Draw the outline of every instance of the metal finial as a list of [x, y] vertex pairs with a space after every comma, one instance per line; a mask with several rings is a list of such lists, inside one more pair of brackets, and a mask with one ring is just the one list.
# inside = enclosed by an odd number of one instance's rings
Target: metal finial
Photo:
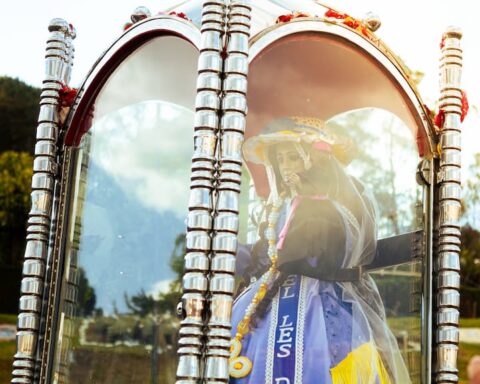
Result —
[[140, 7], [135, 8], [131, 15], [131, 19], [133, 23], [136, 23], [142, 20], [151, 16], [151, 12], [150, 11], [147, 7], [143, 6], [138, 6]]
[[463, 35], [463, 33], [460, 27], [456, 26], [448, 26], [444, 34], [445, 37], [452, 37], [456, 38], [461, 39]]
[[381, 25], [381, 21], [378, 15], [372, 12], [368, 12], [365, 16], [363, 20], [363, 22], [367, 27], [370, 31], [374, 32], [378, 30], [379, 29]]
[[69, 32], [70, 28], [69, 23], [63, 19], [59, 18], [55, 18], [50, 21], [48, 28], [50, 32], [58, 31], [65, 32], [63, 33]]

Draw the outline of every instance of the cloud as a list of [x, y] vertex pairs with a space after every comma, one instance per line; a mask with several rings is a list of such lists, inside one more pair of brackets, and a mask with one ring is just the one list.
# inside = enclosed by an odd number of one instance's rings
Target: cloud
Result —
[[154, 296], [152, 297], [157, 297], [161, 294], [170, 292], [170, 284], [171, 284], [173, 280], [165, 279], [166, 280], [161, 280], [153, 284], [147, 293], [148, 294]]
[[191, 158], [193, 153], [193, 136], [194, 112], [178, 105], [158, 100], [150, 100], [121, 108], [102, 117], [92, 128], [91, 160], [117, 182], [120, 188], [143, 205], [162, 213], [170, 211], [180, 218], [186, 217], [188, 202]]

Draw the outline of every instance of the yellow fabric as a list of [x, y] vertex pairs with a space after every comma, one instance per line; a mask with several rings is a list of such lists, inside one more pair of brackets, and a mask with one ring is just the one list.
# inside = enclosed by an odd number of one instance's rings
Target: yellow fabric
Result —
[[361, 345], [351, 352], [336, 366], [330, 370], [332, 380], [332, 384], [377, 384], [376, 378], [380, 384], [392, 384], [392, 383], [383, 363], [380, 355], [374, 345], [370, 342]]

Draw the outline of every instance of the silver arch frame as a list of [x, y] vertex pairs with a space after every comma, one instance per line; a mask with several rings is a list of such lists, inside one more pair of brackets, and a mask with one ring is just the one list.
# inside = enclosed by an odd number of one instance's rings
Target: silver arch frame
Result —
[[[409, 99], [417, 114], [424, 130], [427, 135], [430, 154], [435, 155], [435, 132], [419, 98], [417, 94], [405, 76], [400, 63], [396, 61], [395, 56], [382, 44], [375, 45], [372, 41], [366, 39], [356, 32], [341, 24], [333, 23], [329, 20], [314, 18], [298, 18], [289, 22], [275, 25], [254, 36], [250, 42], [248, 63], [252, 62], [262, 51], [276, 41], [289, 35], [305, 32], [315, 32], [327, 34], [343, 38], [354, 44], [376, 60], [391, 74]], [[427, 346], [427, 350], [422, 357], [423, 368], [422, 377], [422, 383], [430, 383], [431, 377], [431, 335], [430, 331], [432, 324], [432, 308], [430, 300], [432, 289], [431, 274], [425, 273], [423, 282], [424, 300], [422, 304], [422, 333], [423, 341]], [[426, 228], [430, 228], [431, 223], [430, 219], [433, 211], [433, 188], [426, 183], [426, 195], [424, 211]], [[427, 272], [431, 267], [433, 244], [432, 236], [427, 236], [425, 244], [425, 253], [424, 267]], [[242, 159], [241, 149], [238, 148], [236, 154], [232, 151], [229, 155]], [[239, 67], [231, 71], [238, 73], [247, 73], [247, 69]], [[222, 119], [220, 130], [229, 130], [228, 124]], [[228, 381], [228, 375], [223, 378], [223, 381]], [[243, 134], [245, 126], [241, 128]], [[231, 306], [229, 312], [231, 313]]]
[[166, 34], [174, 34], [192, 43], [198, 49], [200, 49], [201, 41], [201, 36], [197, 27], [188, 21], [174, 16], [164, 15], [159, 15], [141, 21], [133, 25], [120, 36], [105, 52], [98, 60], [87, 75], [85, 80], [79, 89], [79, 94], [65, 122], [65, 127], [70, 127], [73, 118], [78, 108], [82, 103], [82, 99], [84, 92], [92, 86], [92, 82], [96, 79], [100, 72], [114, 57], [117, 53], [132, 41], [147, 33], [151, 33], [156, 31], [161, 32], [162, 30]]
[[[36, 307], [41, 317], [35, 320], [45, 331], [45, 335], [41, 335], [45, 342], [40, 350], [30, 342], [24, 343], [25, 333], [22, 328], [18, 328], [21, 339], [19, 351], [15, 360], [12, 383], [46, 383], [50, 381], [50, 369], [54, 352], [51, 345], [51, 337], [56, 331], [56, 320], [54, 314], [59, 292], [63, 258], [63, 243], [65, 236], [66, 204], [71, 196], [71, 189], [69, 183], [72, 171], [74, 152], [72, 147], [62, 142], [57, 144], [58, 163], [55, 167], [56, 172], [55, 187], [55, 205], [49, 213], [49, 221], [57, 225], [50, 227], [44, 236], [51, 239], [49, 247], [45, 247], [45, 261], [47, 252], [49, 256], [47, 276], [43, 267], [43, 276], [37, 278], [38, 284], [46, 283], [43, 304], [39, 293]], [[175, 16], [165, 15], [160, 15], [142, 21], [135, 24], [118, 38], [95, 64], [87, 76], [83, 84], [64, 124], [60, 140], [63, 140], [77, 112], [82, 112], [81, 108], [86, 106], [91, 101], [84, 99], [85, 93], [90, 87], [101, 88], [113, 69], [122, 61], [120, 59], [106, 75], [100, 85], [94, 85], [102, 71], [120, 51], [143, 35], [150, 34], [136, 46], [126, 52], [126, 57], [133, 52], [137, 47], [155, 37], [163, 35], [174, 35], [189, 42], [198, 50], [201, 42], [200, 31], [190, 22]], [[72, 35], [65, 42], [68, 55], [64, 57], [58, 56], [57, 60], [64, 60], [68, 66], [56, 62], [47, 66], [47, 81], [54, 81], [57, 85], [66, 83], [65, 79], [69, 79], [73, 57]], [[41, 109], [39, 132], [46, 132], [42, 117], [48, 111]], [[29, 340], [38, 338], [38, 326], [36, 332], [29, 331]], [[55, 113], [51, 123], [59, 124], [59, 119], [56, 110], [49, 113]], [[29, 286], [31, 278], [27, 276], [22, 283], [22, 287]], [[30, 353], [28, 358], [29, 366], [25, 362], [25, 350], [28, 346]], [[24, 322], [23, 317], [32, 315], [31, 311], [19, 318], [19, 324]], [[49, 56], [50, 45], [47, 45], [47, 61]], [[55, 28], [52, 33], [56, 36], [59, 32]], [[38, 165], [48, 165], [42, 163], [39, 157]], [[45, 104], [43, 97], [42, 93], [41, 105]], [[55, 131], [55, 140], [58, 136], [58, 131]], [[20, 310], [25, 299], [21, 300]], [[73, 280], [70, 284], [75, 288]], [[25, 289], [21, 290], [25, 297]], [[50, 79], [55, 75], [59, 77]], [[35, 356], [37, 360], [35, 365]]]
[[[120, 50], [142, 35], [156, 31], [175, 35], [191, 42], [200, 52], [195, 125], [195, 153], [192, 162], [192, 178], [189, 208], [183, 304], [184, 317], [180, 331], [180, 361], [177, 373], [177, 384], [192, 384], [200, 380], [213, 384], [228, 381], [228, 342], [230, 335], [235, 255], [238, 227], [238, 195], [240, 190], [241, 146], [245, 129], [246, 99], [248, 65], [269, 45], [286, 36], [304, 32], [315, 32], [333, 35], [349, 41], [372, 57], [392, 75], [410, 101], [427, 135], [430, 151], [434, 159], [425, 159], [429, 164], [425, 213], [427, 233], [424, 283], [423, 330], [433, 329], [433, 313], [436, 317], [435, 341], [430, 332], [425, 332], [423, 341], [428, 347], [423, 357], [424, 370], [421, 382], [430, 383], [432, 379], [431, 360], [433, 343], [436, 361], [433, 378], [437, 383], [454, 383], [459, 380], [456, 365], [458, 334], [460, 226], [458, 220], [460, 201], [460, 126], [461, 102], [460, 85], [462, 53], [459, 44], [461, 33], [457, 30], [448, 30], [442, 52], [440, 105], [445, 109], [445, 125], [440, 137], [441, 153], [436, 153], [437, 136], [416, 91], [406, 76], [401, 63], [383, 43], [369, 40], [342, 24], [319, 18], [301, 18], [267, 28], [249, 41], [250, 13], [250, 0], [231, 0], [226, 14], [226, 0], [208, 0], [204, 2], [201, 33], [193, 24], [174, 16], [163, 15], [146, 19], [133, 25], [103, 55], [88, 74], [64, 126], [60, 128], [57, 110], [59, 84], [68, 84], [73, 58], [72, 40], [75, 34], [64, 21], [51, 24], [52, 35], [47, 44], [47, 72], [41, 102], [33, 180], [32, 209], [28, 228], [17, 343], [12, 383], [46, 382], [51, 352], [47, 337], [55, 332], [54, 309], [58, 294], [64, 234], [62, 230], [65, 219], [65, 203], [70, 197], [69, 181], [72, 164], [72, 147], [57, 143], [59, 131], [70, 126], [76, 114], [88, 103], [85, 91], [95, 86], [95, 79]], [[35, 357], [43, 326], [47, 331], [45, 348], [38, 356], [43, 363], [40, 378], [35, 375]], [[433, 268], [436, 274], [436, 313], [432, 312], [432, 282]], [[435, 261], [433, 251], [432, 228], [437, 232]], [[44, 199], [48, 203], [38, 211], [36, 200]], [[439, 205], [439, 215], [434, 215], [433, 204]], [[214, 314], [207, 317], [208, 310], [216, 309]]]
[[[395, 79], [410, 100], [420, 118], [428, 139], [429, 149], [434, 157], [436, 154], [436, 134], [429, 118], [426, 114], [422, 103], [419, 99], [419, 96], [405, 76], [401, 65], [391, 51], [383, 44], [375, 43], [342, 24], [333, 23], [329, 20], [312, 18], [300, 18], [283, 24], [275, 25], [253, 37], [250, 50], [249, 62], [251, 63], [264, 49], [280, 39], [290, 35], [305, 32], [315, 32], [328, 34], [345, 39], [362, 49], [384, 67]], [[427, 384], [431, 382], [432, 378], [433, 333], [432, 329], [434, 320], [432, 296], [433, 292], [433, 257], [434, 241], [431, 235], [433, 227], [434, 196], [435, 188], [430, 184], [425, 184], [426, 192], [424, 211], [424, 225], [426, 230], [423, 284], [422, 319], [422, 344], [428, 346], [422, 354], [422, 383]], [[430, 163], [429, 168], [434, 173], [435, 162], [431, 159], [424, 159]]]

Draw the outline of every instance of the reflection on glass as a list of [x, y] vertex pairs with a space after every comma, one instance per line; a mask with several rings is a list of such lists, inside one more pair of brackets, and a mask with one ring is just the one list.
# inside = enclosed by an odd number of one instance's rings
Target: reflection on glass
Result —
[[[91, 109], [93, 116], [88, 132], [84, 134], [75, 153], [72, 199], [69, 204], [65, 268], [62, 285], [58, 336], [52, 382], [59, 383], [172, 383], [175, 379], [178, 322], [175, 315], [175, 308], [180, 298], [186, 228], [184, 222], [187, 212], [190, 165], [192, 146], [195, 87], [194, 74], [198, 54], [193, 46], [181, 39], [164, 37], [153, 40], [139, 49], [117, 68]], [[174, 88], [169, 84], [175, 76], [177, 83], [183, 74], [182, 85]], [[133, 74], [142, 88], [130, 85]], [[180, 64], [175, 56], [187, 59]]]
[[400, 119], [385, 110], [371, 109], [363, 109], [338, 115], [327, 122], [340, 134], [348, 135], [355, 144], [353, 159], [348, 168], [349, 173], [362, 181], [374, 193], [379, 213], [377, 225], [379, 238], [397, 235], [418, 229], [417, 216], [417, 204], [421, 199], [421, 190], [415, 183], [416, 168], [419, 160], [411, 133]]
[[[325, 42], [310, 35], [305, 38], [297, 36], [264, 51], [249, 69], [249, 113], [244, 151], [247, 168], [244, 173], [241, 200], [239, 251], [237, 257], [237, 274], [240, 290], [233, 309], [232, 343], [234, 347], [234, 359], [230, 369], [232, 383], [280, 382], [371, 383], [407, 383], [420, 381], [421, 341], [419, 305], [422, 299], [420, 254], [412, 252], [420, 238], [418, 212], [423, 194], [415, 180], [418, 152], [416, 143], [417, 127], [402, 98], [389, 79], [364, 57], [355, 61], [360, 66], [359, 71], [341, 57], [354, 51], [336, 42]], [[368, 86], [379, 81], [378, 88]], [[270, 103], [263, 103], [268, 94]]]

